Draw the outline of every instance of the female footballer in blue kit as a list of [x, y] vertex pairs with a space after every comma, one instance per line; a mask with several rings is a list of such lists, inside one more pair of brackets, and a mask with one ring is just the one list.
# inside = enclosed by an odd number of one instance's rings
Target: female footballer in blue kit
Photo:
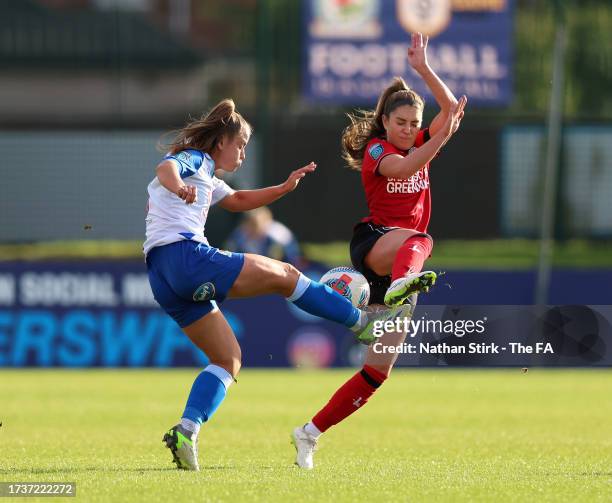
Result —
[[156, 301], [175, 320], [192, 342], [206, 354], [210, 363], [195, 379], [180, 422], [166, 433], [163, 440], [172, 453], [178, 469], [198, 470], [197, 438], [201, 424], [209, 420], [224, 398], [241, 367], [241, 350], [230, 326], [215, 303], [228, 297], [241, 298], [269, 294], [281, 294], [306, 312], [343, 324], [355, 332], [357, 339], [367, 344], [374, 340], [372, 329], [375, 321], [403, 315], [404, 308], [400, 307], [382, 313], [370, 314], [352, 307], [351, 302], [321, 283], [311, 281], [291, 265], [258, 255], [227, 252], [210, 246], [205, 238], [204, 229], [210, 206], [217, 204], [230, 211], [245, 211], [269, 204], [295, 189], [302, 178], [316, 169], [314, 162], [292, 172], [284, 183], [262, 189], [235, 191], [214, 175], [216, 170], [232, 172], [238, 169], [245, 157], [245, 149], [251, 134], [251, 125], [236, 111], [233, 100], [227, 99], [220, 102], [206, 115], [189, 123], [179, 131], [169, 147], [169, 152], [157, 167], [156, 176], [148, 187], [149, 200], [146, 221], [146, 240], [143, 247], [151, 286]]

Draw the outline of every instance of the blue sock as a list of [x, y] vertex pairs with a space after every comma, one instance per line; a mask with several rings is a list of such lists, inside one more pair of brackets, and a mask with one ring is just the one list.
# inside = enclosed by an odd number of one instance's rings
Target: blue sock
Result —
[[209, 420], [226, 396], [227, 389], [233, 381], [233, 377], [224, 368], [214, 365], [208, 365], [196, 378], [194, 382], [184, 411], [182, 417], [191, 420], [198, 425]]
[[360, 320], [360, 311], [352, 305], [350, 301], [324, 284], [313, 281], [301, 274], [299, 278], [295, 289], [291, 296], [287, 299], [303, 310], [311, 314], [333, 321], [343, 324], [349, 328], [354, 326]]

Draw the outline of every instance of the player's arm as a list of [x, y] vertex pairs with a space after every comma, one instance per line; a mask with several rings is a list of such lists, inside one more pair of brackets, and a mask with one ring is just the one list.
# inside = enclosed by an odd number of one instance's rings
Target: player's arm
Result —
[[316, 169], [316, 164], [313, 162], [297, 170], [293, 171], [285, 182], [279, 185], [253, 190], [239, 190], [223, 198], [218, 204], [223, 208], [229, 211], [236, 212], [246, 211], [270, 204], [295, 189], [302, 178]]
[[451, 108], [457, 104], [457, 99], [448, 87], [438, 76], [428, 64], [426, 52], [428, 41], [428, 36], [423, 37], [421, 33], [412, 34], [411, 46], [408, 51], [408, 59], [410, 64], [423, 80], [430, 90], [442, 111], [436, 115], [429, 126], [430, 133], [433, 137], [440, 129], [444, 125], [447, 115]]
[[378, 172], [385, 177], [408, 179], [416, 173], [433, 159], [443, 144], [447, 141], [447, 137], [440, 131], [421, 146], [415, 149], [405, 157], [398, 154], [393, 154], [385, 156], [381, 161], [378, 168]]
[[185, 184], [181, 178], [175, 162], [170, 160], [164, 160], [156, 167], [156, 174], [159, 181], [162, 186], [179, 197], [188, 204], [194, 203], [197, 199], [197, 190], [195, 186]]
[[466, 96], [462, 96], [457, 104], [452, 106], [448, 114], [446, 114], [445, 121], [442, 126], [430, 139], [421, 146], [415, 149], [408, 155], [403, 157], [397, 154], [392, 154], [383, 158], [379, 164], [378, 171], [381, 175], [391, 178], [401, 178], [406, 179], [412, 176], [433, 159], [439, 150], [458, 129], [460, 121], [463, 116], [465, 106], [467, 102]]

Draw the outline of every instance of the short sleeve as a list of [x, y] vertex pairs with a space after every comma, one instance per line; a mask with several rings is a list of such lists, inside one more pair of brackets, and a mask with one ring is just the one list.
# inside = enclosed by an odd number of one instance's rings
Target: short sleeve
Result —
[[212, 179], [213, 186], [211, 200], [211, 206], [216, 204], [227, 196], [235, 193], [235, 190], [233, 189], [223, 181], [213, 176]]
[[382, 159], [388, 155], [398, 153], [396, 149], [389, 143], [381, 139], [374, 139], [367, 145], [362, 166], [362, 170], [367, 172], [378, 173], [378, 168]]
[[184, 179], [195, 174], [202, 165], [203, 157], [202, 153], [196, 150], [185, 150], [172, 155], [169, 154], [165, 156], [164, 160], [170, 160], [174, 162], [178, 169], [181, 179]]

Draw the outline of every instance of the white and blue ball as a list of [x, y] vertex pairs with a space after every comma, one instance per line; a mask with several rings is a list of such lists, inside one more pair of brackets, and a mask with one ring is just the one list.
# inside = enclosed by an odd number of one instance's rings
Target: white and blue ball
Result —
[[354, 306], [361, 309], [367, 306], [370, 298], [370, 288], [367, 280], [360, 272], [348, 267], [336, 267], [327, 272], [321, 277], [320, 282], [325, 284], [351, 301]]

